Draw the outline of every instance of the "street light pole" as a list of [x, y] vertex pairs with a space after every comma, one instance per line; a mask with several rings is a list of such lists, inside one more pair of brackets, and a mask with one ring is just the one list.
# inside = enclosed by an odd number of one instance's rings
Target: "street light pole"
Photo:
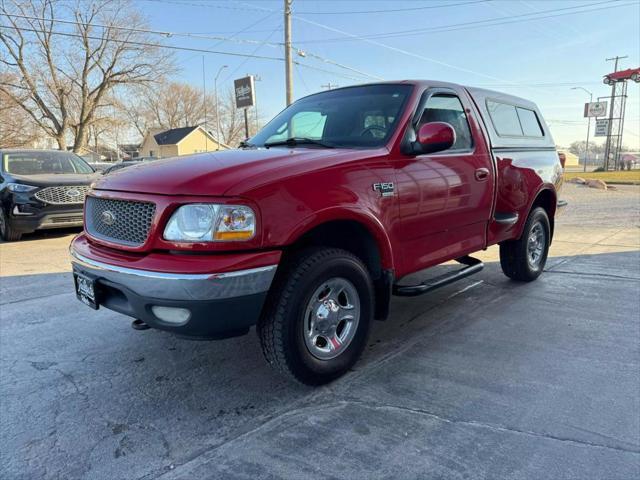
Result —
[[[587, 116], [588, 121], [587, 136], [586, 140], [585, 155], [584, 172], [588, 171], [587, 170], [587, 164], [589, 157], [589, 142], [591, 117]], [[582, 87], [573, 87], [570, 89], [574, 90], [579, 89], [584, 91], [588, 94], [589, 94], [590, 99], [589, 103], [592, 103], [593, 97], [593, 93], [588, 90]]]
[[217, 125], [216, 132], [216, 140], [217, 146], [216, 150], [220, 150], [220, 125], [219, 106], [217, 84], [218, 78], [223, 69], [228, 68], [228, 65], [222, 65], [219, 69], [215, 77], [214, 82], [215, 107], [216, 109], [216, 121]]

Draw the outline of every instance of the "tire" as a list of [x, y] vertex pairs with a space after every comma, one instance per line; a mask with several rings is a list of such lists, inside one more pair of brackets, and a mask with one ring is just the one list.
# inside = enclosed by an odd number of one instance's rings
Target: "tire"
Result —
[[275, 279], [257, 328], [264, 355], [268, 363], [289, 378], [307, 385], [319, 385], [327, 383], [341, 376], [356, 363], [366, 345], [374, 310], [374, 289], [368, 270], [359, 258], [344, 250], [332, 248], [313, 248], [301, 251], [284, 264]]
[[3, 209], [0, 206], [0, 239], [3, 241], [17, 241], [21, 239], [22, 233], [16, 231], [11, 227], [5, 214]]
[[500, 244], [500, 262], [503, 273], [508, 277], [517, 281], [529, 282], [538, 278], [543, 271], [546, 263], [550, 241], [550, 223], [546, 211], [538, 206], [531, 211], [526, 221], [522, 235], [520, 239], [507, 241]]

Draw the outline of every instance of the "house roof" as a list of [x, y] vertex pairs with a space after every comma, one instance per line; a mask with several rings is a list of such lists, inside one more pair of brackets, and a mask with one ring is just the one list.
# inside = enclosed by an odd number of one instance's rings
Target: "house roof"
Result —
[[189, 127], [177, 128], [168, 130], [155, 134], [154, 137], [158, 145], [171, 145], [179, 143], [183, 139], [192, 132], [198, 128], [198, 126]]

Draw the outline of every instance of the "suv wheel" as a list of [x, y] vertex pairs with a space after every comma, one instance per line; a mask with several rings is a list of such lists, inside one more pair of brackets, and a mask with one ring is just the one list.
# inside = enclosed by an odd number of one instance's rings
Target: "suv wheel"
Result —
[[500, 261], [502, 269], [505, 275], [515, 280], [522, 281], [533, 281], [543, 272], [548, 253], [550, 240], [550, 224], [546, 211], [540, 206], [531, 211], [524, 228], [521, 238], [517, 240], [506, 241], [500, 244]]
[[4, 241], [17, 241], [21, 239], [22, 234], [13, 230], [10, 225], [2, 208], [0, 208], [0, 238]]
[[263, 315], [257, 328], [264, 355], [269, 363], [289, 377], [307, 385], [319, 385], [332, 381], [346, 372], [357, 360], [365, 347], [373, 314], [374, 289], [368, 271], [359, 258], [344, 250], [330, 248], [315, 248], [302, 251], [290, 260], [278, 274], [268, 298]]

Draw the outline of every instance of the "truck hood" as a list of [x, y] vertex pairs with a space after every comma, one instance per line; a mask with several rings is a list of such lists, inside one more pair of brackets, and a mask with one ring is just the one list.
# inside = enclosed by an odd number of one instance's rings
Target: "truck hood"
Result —
[[103, 177], [95, 183], [94, 189], [168, 195], [186, 195], [209, 196], [240, 195], [254, 187], [277, 181], [283, 178], [302, 174], [306, 172], [336, 165], [344, 162], [370, 157], [383, 152], [371, 150], [300, 148], [278, 148], [265, 149], [229, 150], [164, 159], [129, 167]]

